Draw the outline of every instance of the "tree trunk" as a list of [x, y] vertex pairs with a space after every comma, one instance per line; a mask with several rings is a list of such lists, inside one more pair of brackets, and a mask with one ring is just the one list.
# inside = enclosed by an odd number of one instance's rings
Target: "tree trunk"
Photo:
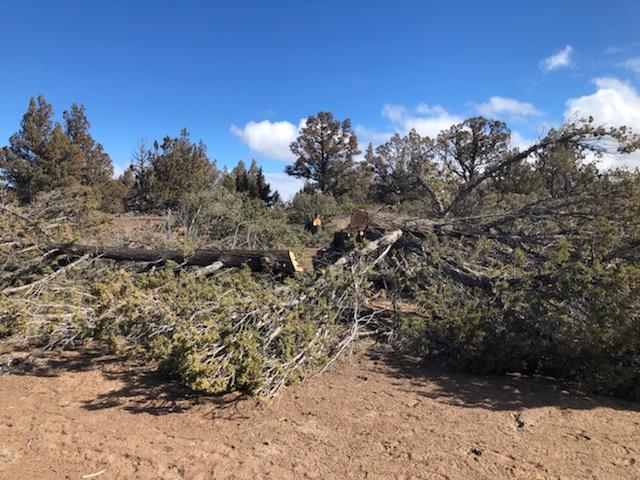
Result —
[[183, 252], [176, 250], [155, 249], [151, 250], [138, 248], [62, 244], [54, 246], [59, 252], [79, 256], [87, 254], [120, 261], [159, 262], [170, 260], [180, 264], [199, 266], [208, 266], [218, 261], [225, 267], [239, 267], [246, 264], [254, 271], [264, 271], [275, 273], [293, 274], [303, 269], [296, 261], [293, 253], [289, 250], [227, 250], [209, 249], [197, 250], [190, 256], [186, 256]]

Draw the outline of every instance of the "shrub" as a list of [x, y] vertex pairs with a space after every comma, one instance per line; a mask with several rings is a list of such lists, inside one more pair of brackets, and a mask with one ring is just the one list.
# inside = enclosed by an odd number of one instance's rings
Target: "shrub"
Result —
[[292, 222], [302, 225], [306, 225], [312, 222], [318, 215], [324, 223], [337, 213], [337, 204], [335, 199], [331, 196], [317, 192], [313, 193], [299, 192], [294, 197], [289, 208], [289, 217]]
[[182, 207], [175, 212], [179, 224], [186, 228], [188, 235], [205, 244], [228, 248], [272, 249], [285, 248], [300, 252], [308, 237], [300, 226], [290, 224], [287, 220], [286, 211], [280, 207], [267, 205], [261, 200], [250, 198], [245, 194], [229, 191], [220, 184], [213, 188], [187, 197]]
[[456, 367], [479, 373], [519, 372], [552, 376], [570, 381], [585, 389], [640, 400], [640, 268], [631, 264], [606, 261], [611, 251], [606, 248], [606, 240], [602, 237], [594, 250], [579, 250], [566, 241], [559, 241], [555, 253], [545, 262], [541, 271], [525, 272], [520, 283], [499, 285], [495, 290], [466, 287], [452, 281], [443, 283], [441, 277], [421, 288], [415, 295], [421, 309], [420, 315], [404, 315], [401, 328], [394, 341], [396, 347], [402, 351], [427, 357], [437, 357]]

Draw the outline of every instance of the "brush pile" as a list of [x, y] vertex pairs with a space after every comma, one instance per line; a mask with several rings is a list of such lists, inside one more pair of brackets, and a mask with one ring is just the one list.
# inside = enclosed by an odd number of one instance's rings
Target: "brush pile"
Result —
[[[207, 269], [167, 262], [116, 262], [93, 255], [82, 255], [51, 246], [73, 242], [73, 232], [93, 232], [96, 238], [107, 238], [109, 226], [105, 219], [86, 212], [79, 202], [61, 202], [69, 193], [53, 198], [44, 198], [27, 209], [12, 205], [3, 205], [0, 211], [2, 235], [0, 294], [0, 337], [47, 348], [73, 348], [89, 341], [101, 341], [117, 351], [145, 362], [152, 362], [193, 390], [213, 394], [239, 390], [270, 398], [287, 384], [323, 370], [372, 324], [377, 312], [363, 305], [372, 294], [367, 276], [374, 260], [355, 252], [346, 255], [339, 265], [319, 272], [298, 273], [295, 278], [276, 277], [267, 272], [256, 274], [247, 266], [237, 269]], [[376, 249], [366, 251], [370, 256]]]

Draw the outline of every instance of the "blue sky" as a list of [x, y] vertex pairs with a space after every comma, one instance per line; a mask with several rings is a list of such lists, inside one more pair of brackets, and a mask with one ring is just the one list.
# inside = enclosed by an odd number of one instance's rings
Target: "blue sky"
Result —
[[549, 125], [556, 125], [575, 112], [600, 115], [605, 123], [628, 123], [640, 129], [640, 2], [633, 0], [496, 2], [354, 1], [150, 2], [24, 1], [4, 0], [0, 5], [0, 51], [3, 69], [0, 78], [0, 144], [16, 131], [31, 96], [43, 93], [59, 114], [73, 102], [85, 104], [94, 135], [121, 169], [128, 164], [132, 149], [140, 138], [155, 139], [187, 127], [195, 140], [202, 139], [219, 165], [232, 165], [241, 159], [257, 158], [282, 191], [295, 185], [279, 174], [289, 159], [285, 149], [303, 117], [324, 110], [332, 111], [339, 119], [350, 117], [362, 141], [380, 142], [390, 133], [414, 127], [426, 134], [472, 114], [483, 113], [506, 120], [515, 132], [514, 144], [533, 140]]

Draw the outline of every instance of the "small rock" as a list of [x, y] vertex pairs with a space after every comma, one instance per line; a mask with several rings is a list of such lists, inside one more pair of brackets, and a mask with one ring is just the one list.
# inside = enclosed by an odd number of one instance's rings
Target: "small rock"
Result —
[[482, 454], [482, 450], [478, 449], [480, 448], [473, 447], [470, 451], [473, 455], [477, 456], [481, 456]]
[[14, 455], [9, 452], [10, 451], [2, 450], [4, 451], [0, 451], [0, 463], [4, 463], [6, 464], [13, 463], [14, 459], [15, 459]]

